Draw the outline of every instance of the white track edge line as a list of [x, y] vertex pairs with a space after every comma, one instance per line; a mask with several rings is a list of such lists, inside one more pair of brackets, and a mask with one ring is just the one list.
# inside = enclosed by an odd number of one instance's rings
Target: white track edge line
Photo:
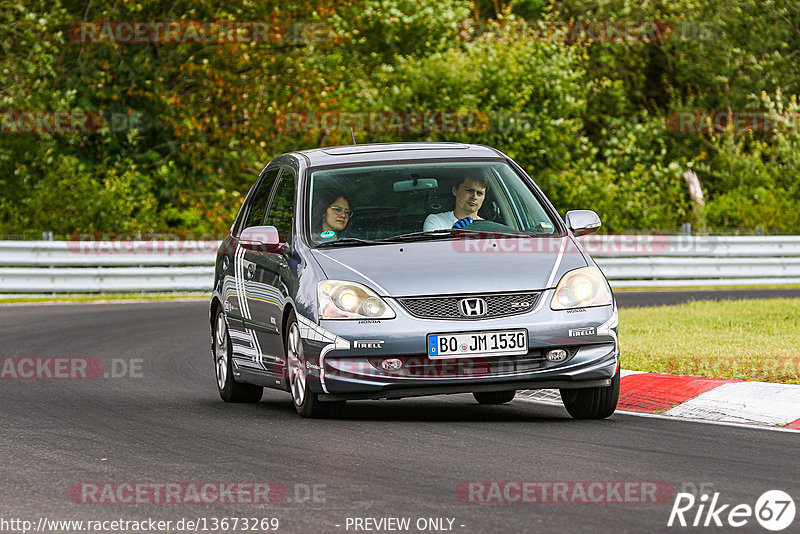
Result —
[[[766, 430], [793, 433], [800, 433], [800, 430], [784, 427], [767, 425], [762, 423], [754, 423], [750, 424], [721, 421], [714, 421], [708, 420], [664, 415], [650, 413], [621, 410], [616, 410], [613, 414], [619, 414], [660, 419], [672, 421], [719, 425], [761, 430]], [[533, 399], [525, 397], [515, 397], [515, 400], [520, 400], [546, 406], [554, 406], [558, 404], [551, 402], [543, 402], [537, 399]]]

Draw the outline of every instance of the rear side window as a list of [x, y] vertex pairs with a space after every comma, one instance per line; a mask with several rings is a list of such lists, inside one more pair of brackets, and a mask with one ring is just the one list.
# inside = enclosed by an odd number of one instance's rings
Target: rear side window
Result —
[[270, 194], [274, 183], [280, 171], [279, 167], [266, 171], [257, 189], [254, 193], [250, 202], [249, 211], [243, 228], [262, 225], [266, 214]]
[[295, 198], [295, 177], [293, 172], [287, 169], [284, 172], [278, 185], [267, 219], [266, 225], [276, 227], [283, 242], [291, 242], [292, 228], [292, 223], [294, 214]]

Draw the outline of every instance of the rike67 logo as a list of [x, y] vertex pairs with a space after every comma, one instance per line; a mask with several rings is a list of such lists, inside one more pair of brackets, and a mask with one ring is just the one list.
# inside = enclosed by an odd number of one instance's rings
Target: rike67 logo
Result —
[[697, 498], [691, 493], [678, 493], [668, 520], [667, 526], [718, 527], [730, 527], [737, 528], [750, 524], [753, 519], [764, 528], [771, 531], [782, 531], [791, 525], [795, 517], [795, 504], [791, 496], [780, 490], [770, 490], [762, 494], [756, 501], [754, 506], [745, 503], [735, 504], [720, 502], [720, 493], [714, 491], [713, 495], [703, 494]]

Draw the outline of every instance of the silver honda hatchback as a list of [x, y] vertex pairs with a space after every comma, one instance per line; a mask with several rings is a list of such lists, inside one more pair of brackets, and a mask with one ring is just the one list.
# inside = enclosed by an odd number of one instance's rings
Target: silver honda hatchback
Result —
[[500, 151], [485, 146], [450, 143], [402, 143], [333, 147], [290, 153], [277, 157], [267, 165], [252, 188], [218, 253], [210, 314], [212, 353], [220, 396], [227, 402], [258, 402], [265, 386], [290, 392], [298, 414], [309, 418], [339, 415], [348, 400], [385, 399], [470, 392], [479, 404], [510, 403], [518, 390], [559, 389], [566, 410], [575, 418], [594, 419], [609, 417], [616, 409], [620, 383], [617, 309], [607, 279], [575, 238], [596, 230], [601, 222], [593, 210], [568, 211], [565, 222], [525, 170]]

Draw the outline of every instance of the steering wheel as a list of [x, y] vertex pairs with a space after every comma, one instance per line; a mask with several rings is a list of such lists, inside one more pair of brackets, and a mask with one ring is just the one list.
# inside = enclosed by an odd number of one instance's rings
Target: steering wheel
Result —
[[515, 232], [512, 228], [506, 225], [492, 221], [486, 220], [476, 220], [471, 224], [463, 228], [466, 230], [470, 230], [494, 232]]

